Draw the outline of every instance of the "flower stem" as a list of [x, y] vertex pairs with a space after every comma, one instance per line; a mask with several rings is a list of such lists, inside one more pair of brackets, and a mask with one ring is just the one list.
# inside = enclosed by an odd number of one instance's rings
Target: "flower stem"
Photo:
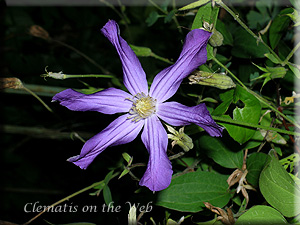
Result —
[[159, 56], [152, 52], [151, 55], [153, 58], [160, 60], [169, 64], [175, 64], [173, 62], [166, 58], [164, 58], [160, 56]]
[[299, 48], [300, 46], [300, 41], [293, 49], [282, 63], [283, 66], [287, 64], [289, 60]]
[[33, 96], [39, 101], [41, 102], [39, 103], [43, 103], [42, 104], [49, 112], [54, 113], [50, 107], [36, 94], [29, 89], [27, 88], [23, 85], [22, 89], [23, 89], [29, 93]]
[[235, 20], [251, 35], [259, 42], [261, 42], [272, 54], [278, 61], [283, 66], [285, 65], [280, 58], [273, 50], [273, 49], [268, 46], [263, 40], [262, 38], [258, 36], [250, 29], [247, 26], [239, 17], [239, 16], [234, 13], [227, 5], [222, 2], [222, 0], [216, 0], [214, 1], [218, 4], [228, 12], [234, 19]]
[[114, 75], [102, 74], [75, 74], [75, 75], [59, 73], [48, 72], [47, 74], [41, 74], [42, 77], [51, 77], [51, 78], [63, 80], [71, 78], [93, 78], [91, 77], [98, 78], [115, 78], [115, 76]]
[[89, 77], [89, 78], [93, 77], [100, 78], [112, 78], [116, 77], [112, 75], [94, 74], [79, 74], [73, 75], [65, 74], [65, 79], [70, 78], [85, 78]]
[[256, 93], [248, 88], [224, 65], [213, 56], [212, 59], [213, 60], [219, 65], [227, 71], [241, 86], [251, 94], [257, 98], [260, 102], [275, 112], [286, 120], [293, 124], [298, 128], [300, 129], [300, 125], [298, 124], [294, 121], [281, 112], [273, 106], [272, 105], [272, 104]]
[[241, 121], [239, 121], [222, 117], [218, 116], [212, 116], [213, 119], [217, 121], [233, 124], [239, 125], [247, 127], [256, 128], [254, 129], [260, 128], [260, 129], [276, 131], [276, 132], [290, 135], [299, 136], [300, 136], [300, 133], [298, 132], [296, 132], [284, 130], [277, 128], [265, 126], [257, 124], [253, 124]]
[[[21, 225], [27, 225], [29, 224], [40, 216], [44, 213], [48, 211], [48, 209], [49, 209], [57, 205], [62, 203], [63, 202], [68, 200], [80, 194], [97, 186], [104, 182], [102, 181], [104, 180], [97, 182], [74, 193], [56, 202], [44, 209], [44, 210], [34, 217], [27, 222]], [[111, 178], [111, 179], [115, 177], [120, 173], [118, 171], [117, 173], [113, 174]]]
[[109, 74], [109, 71], [108, 71], [96, 62], [91, 58], [77, 49], [72, 46], [69, 45], [65, 43], [55, 39], [51, 39], [51, 41], [55, 42], [74, 51], [81, 56], [87, 60], [102, 71], [103, 73], [108, 74]]
[[[168, 15], [169, 12], [163, 9], [157, 4], [154, 1], [150, 0], [149, 0], [150, 3], [159, 10], [166, 15]], [[178, 30], [179, 30], [180, 33], [182, 33], [182, 30], [180, 25], [175, 15], [174, 14], [173, 18], [172, 18], [176, 25]], [[175, 2], [174, 0], [173, 0], [172, 4], [174, 11], [176, 7]]]

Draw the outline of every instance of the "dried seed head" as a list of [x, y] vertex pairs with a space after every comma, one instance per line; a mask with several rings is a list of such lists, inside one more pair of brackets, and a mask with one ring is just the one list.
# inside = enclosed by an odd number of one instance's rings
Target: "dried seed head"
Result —
[[233, 215], [233, 214], [230, 208], [227, 208], [227, 212], [221, 208], [220, 207], [216, 207], [211, 204], [208, 202], [203, 202], [206, 207], [214, 213], [218, 215], [217, 218], [217, 220], [220, 220], [223, 224], [228, 225], [233, 225], [235, 222]]
[[13, 77], [14, 78], [0, 78], [0, 90], [3, 89], [9, 88], [14, 89], [22, 89], [23, 87], [23, 85], [21, 81], [17, 78]]
[[189, 84], [198, 84], [202, 85], [209, 86], [221, 89], [227, 89], [232, 88], [236, 86], [232, 79], [230, 77], [223, 73], [214, 73], [202, 71], [194, 71], [192, 75], [187, 78], [190, 80]]
[[29, 34], [36, 37], [41, 38], [45, 40], [49, 40], [51, 39], [48, 32], [43, 28], [40, 26], [36, 25], [32, 25], [29, 29]]

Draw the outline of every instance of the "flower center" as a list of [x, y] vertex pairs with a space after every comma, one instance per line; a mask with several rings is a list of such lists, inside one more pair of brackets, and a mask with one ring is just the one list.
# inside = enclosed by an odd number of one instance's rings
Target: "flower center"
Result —
[[128, 99], [133, 102], [131, 109], [129, 111], [130, 116], [128, 118], [135, 122], [137, 122], [150, 116], [154, 113], [156, 112], [156, 100], [149, 96], [147, 96], [143, 93], [137, 93], [139, 94], [135, 95], [133, 99]]

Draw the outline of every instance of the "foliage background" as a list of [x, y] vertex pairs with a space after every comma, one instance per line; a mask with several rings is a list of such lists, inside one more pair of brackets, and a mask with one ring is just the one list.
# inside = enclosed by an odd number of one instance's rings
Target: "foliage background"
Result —
[[[148, 158], [147, 152], [139, 138], [129, 144], [107, 149], [84, 171], [65, 161], [71, 156], [78, 154], [83, 143], [71, 133], [76, 132], [86, 140], [106, 127], [114, 117], [100, 114], [96, 112], [73, 112], [50, 101], [56, 91], [55, 87], [84, 89], [93, 88], [98, 90], [113, 86], [122, 86], [122, 76], [121, 65], [116, 52], [99, 30], [110, 19], [116, 20], [120, 25], [122, 37], [131, 44], [148, 47], [156, 54], [173, 62], [180, 53], [184, 38], [193, 23], [197, 9], [191, 10], [189, 14], [179, 13], [175, 16], [178, 24], [173, 19], [173, 9], [179, 7], [159, 5], [159, 9], [150, 2], [148, 6], [140, 7], [129, 7], [124, 5], [112, 7], [7, 7], [1, 1], [1, 21], [2, 25], [0, 73], [0, 77], [17, 77], [26, 85], [35, 85], [35, 91], [45, 91], [41, 97], [46, 104], [50, 106], [54, 113], [47, 111], [43, 105], [31, 95], [18, 90], [4, 89], [0, 92], [1, 123], [0, 154], [1, 182], [0, 219], [17, 223], [23, 223], [37, 214], [24, 212], [24, 205], [38, 201], [40, 205], [49, 205], [97, 181], [103, 180], [108, 172], [126, 165], [121, 153], [125, 152], [134, 157], [134, 163], [147, 162]], [[203, 207], [198, 213], [185, 213], [155, 205], [157, 195], [140, 187], [128, 174], [120, 179], [112, 179], [108, 185], [115, 205], [121, 205], [122, 209], [120, 213], [100, 212], [101, 207], [105, 202], [103, 196], [91, 196], [88, 191], [67, 201], [67, 205], [78, 205], [79, 209], [86, 205], [95, 205], [99, 207], [97, 213], [55, 213], [46, 213], [31, 224], [44, 224], [48, 221], [54, 224], [60, 224], [84, 221], [97, 224], [123, 224], [127, 222], [127, 215], [129, 208], [127, 201], [144, 205], [153, 201], [153, 210], [143, 216], [143, 220], [151, 224], [150, 217], [161, 224], [170, 212], [171, 218], [177, 220], [182, 216], [192, 215], [192, 221], [204, 221], [213, 219], [215, 215]], [[222, 33], [224, 37], [224, 45], [218, 48], [218, 59], [227, 66], [245, 84], [271, 101], [278, 105], [278, 100], [293, 95], [295, 74], [289, 69], [282, 78], [271, 80], [261, 89], [261, 82], [256, 83], [249, 80], [262, 74], [261, 70], [253, 64], [272, 67], [276, 66], [261, 53], [249, 45], [251, 39], [229, 14], [220, 9], [219, 18], [226, 26]], [[290, 7], [289, 1], [279, 5], [272, 1], [254, 1], [245, 6], [245, 1], [239, 1], [239, 5], [232, 6], [241, 19], [256, 33], [266, 27], [269, 21], [276, 18], [282, 9]], [[233, 172], [234, 167], [227, 167], [217, 161], [210, 151], [217, 144], [202, 132], [196, 131], [191, 128], [187, 131], [194, 140], [195, 148], [184, 155], [185, 163], [189, 164], [198, 158], [200, 162], [197, 168], [228, 176]], [[184, 104], [192, 106], [207, 98], [211, 98], [217, 101], [205, 100], [208, 107], [212, 111], [223, 102], [220, 96], [225, 90], [197, 85], [189, 86], [187, 78], [173, 98]], [[281, 24], [280, 37], [272, 47], [283, 60], [294, 47], [295, 29], [292, 20], [285, 16], [286, 24]], [[50, 71], [57, 72], [62, 71], [67, 74], [101, 74], [107, 71], [116, 77], [112, 78], [87, 78], [56, 80], [49, 78], [43, 79], [40, 75], [45, 73], [45, 67]], [[150, 81], [161, 70], [170, 64], [152, 57], [138, 57]], [[266, 154], [275, 146], [281, 158], [291, 155], [295, 148], [288, 135], [282, 135], [287, 142], [284, 146], [275, 144], [266, 143], [260, 151]], [[44, 28], [56, 42], [51, 42], [29, 35], [28, 30], [31, 25], [38, 25]], [[228, 133], [224, 131], [224, 137], [219, 140], [232, 152], [241, 152], [250, 141], [242, 146], [232, 139]], [[260, 192], [249, 191], [250, 202], [248, 207], [267, 203]], [[87, 55], [104, 69], [97, 67], [69, 48], [62, 46], [61, 42], [72, 46]], [[186, 168], [182, 161], [177, 160], [173, 162], [174, 172], [181, 172]], [[213, 71], [225, 71], [218, 65], [212, 61], [207, 63]], [[295, 106], [293, 104], [284, 108], [290, 117], [295, 116], [293, 111]], [[230, 200], [227, 206], [234, 205], [234, 210], [238, 211], [238, 201]], [[145, 169], [132, 170], [137, 177], [141, 177]], [[262, 37], [270, 45], [270, 30]], [[254, 153], [264, 141], [260, 141], [249, 153]], [[177, 153], [182, 150], [176, 145], [173, 150]], [[240, 167], [242, 163], [240, 155], [237, 163]], [[228, 111], [232, 111], [235, 106], [230, 104]], [[40, 134], [38, 128], [47, 128]], [[238, 106], [243, 107], [245, 103], [239, 102]], [[5, 125], [13, 126], [10, 130]], [[32, 129], [24, 131], [24, 127]], [[59, 132], [65, 132], [63, 137]], [[241, 202], [243, 197], [239, 195]]]

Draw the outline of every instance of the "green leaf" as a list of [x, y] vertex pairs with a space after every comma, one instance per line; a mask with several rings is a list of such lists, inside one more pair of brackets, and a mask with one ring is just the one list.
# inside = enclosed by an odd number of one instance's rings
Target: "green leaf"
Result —
[[131, 156], [127, 153], [125, 152], [123, 153], [122, 154], [122, 155], [126, 162], [129, 163], [130, 159], [131, 161]]
[[180, 11], [185, 10], [189, 10], [203, 5], [209, 2], [211, 0], [201, 0], [194, 2], [183, 7], [178, 10]]
[[[234, 96], [234, 100], [236, 104], [239, 99], [243, 102], [245, 106], [242, 108], [236, 107], [233, 112], [233, 120], [245, 122], [254, 124], [258, 124], [260, 116], [260, 112], [261, 108], [260, 102], [251, 94], [241, 87], [242, 86], [237, 85], [235, 91]], [[222, 123], [222, 125], [226, 127], [226, 129], [231, 137], [236, 141], [242, 144], [246, 142], [251, 139], [252, 136], [254, 135], [255, 131], [254, 129], [247, 128], [240, 126], [234, 125], [227, 123]]]
[[251, 208], [246, 212], [239, 217], [235, 224], [236, 225], [250, 225], [265, 224], [263, 225], [283, 224], [287, 223], [286, 219], [275, 209], [271, 207], [262, 205], [258, 205]]
[[223, 101], [212, 113], [212, 115], [223, 115], [228, 109], [233, 100], [234, 90], [235, 89], [232, 89], [228, 91], [219, 95], [221, 100]]
[[204, 21], [210, 24], [214, 24], [216, 26], [219, 9], [219, 7], [212, 7], [212, 5], [211, 4], [207, 4], [201, 7], [200, 7], [194, 19], [191, 30], [196, 29], [203, 27], [203, 23]]
[[149, 15], [147, 19], [146, 18], [146, 22], [148, 27], [152, 26], [158, 19], [160, 16], [156, 11], [152, 11]]
[[105, 184], [107, 185], [112, 177], [112, 176], [114, 172], [113, 170], [109, 172], [106, 176], [104, 180]]
[[266, 57], [273, 62], [273, 63], [278, 64], [280, 63], [276, 57], [271, 53], [266, 53], [265, 55], [264, 53], [265, 57]]
[[300, 161], [300, 157], [299, 154], [295, 153], [294, 153], [290, 155], [285, 158], [281, 159], [280, 162], [286, 171], [289, 167], [289, 172], [292, 173], [294, 171], [295, 165], [298, 165]]
[[247, 149], [251, 149], [256, 147], [260, 145], [261, 145], [262, 142], [264, 138], [261, 134], [259, 130], [257, 130], [251, 138], [251, 139], [244, 144], [242, 149], [244, 150]]
[[112, 197], [110, 189], [107, 184], [103, 189], [103, 194], [104, 200], [106, 205], [109, 205], [112, 201]]
[[143, 47], [132, 45], [130, 45], [130, 46], [134, 52], [139, 58], [139, 56], [142, 57], [148, 57], [152, 55], [152, 51], [151, 49], [147, 47]]
[[271, 47], [274, 49], [276, 48], [284, 33], [287, 28], [288, 28], [290, 21], [289, 17], [283, 15], [289, 12], [291, 13], [294, 11], [290, 8], [288, 8], [283, 10], [275, 17], [275, 18], [272, 23], [269, 30], [269, 38]]
[[170, 11], [166, 17], [164, 19], [164, 23], [166, 23], [170, 22], [173, 18], [177, 10], [175, 9], [171, 11]]
[[201, 150], [206, 150], [206, 152], [207, 156], [214, 160], [215, 162], [224, 167], [229, 168], [241, 168], [243, 163], [243, 151], [234, 152], [232, 151], [221, 141], [222, 139], [209, 136], [207, 135], [203, 135], [205, 136], [201, 136], [198, 140], [201, 145]]
[[158, 197], [156, 204], [170, 209], [187, 212], [196, 212], [200, 211], [205, 207], [203, 202], [209, 202], [213, 205], [219, 207], [223, 207], [227, 204], [230, 199], [231, 195], [228, 191], [228, 185], [226, 181], [229, 176], [203, 171], [198, 171], [189, 173], [173, 178], [171, 183], [169, 187], [163, 191], [159, 192]]
[[262, 27], [270, 20], [270, 16], [266, 13], [268, 12], [262, 13], [260, 13], [256, 11], [252, 10], [250, 10], [246, 17], [247, 17], [248, 22], [250, 30], [251, 29], [256, 29], [259, 23], [260, 27]]
[[107, 206], [108, 205], [109, 205], [110, 202], [112, 202], [112, 197], [110, 189], [108, 185], [108, 184], [111, 179], [113, 175], [114, 170], [113, 172], [113, 170], [109, 172], [106, 176], [104, 180], [104, 183], [105, 185], [103, 189], [103, 194], [104, 200]]
[[268, 155], [264, 153], [252, 153], [247, 159], [246, 164], [247, 162], [247, 167], [248, 173], [246, 177], [247, 181], [254, 186], [258, 186], [259, 178], [261, 172], [265, 165], [267, 161]]
[[266, 165], [261, 173], [259, 180], [259, 186], [262, 194], [268, 203], [282, 213], [285, 217], [293, 217], [300, 213], [300, 190], [291, 177], [287, 172], [281, 165], [277, 158], [276, 158], [274, 154], [274, 150], [271, 150], [269, 156], [270, 154], [270, 162]]
[[291, 71], [292, 69], [292, 71], [299, 80], [300, 78], [300, 70], [297, 65], [289, 63], [288, 64], [288, 65], [290, 69]]
[[128, 169], [124, 169], [118, 179], [122, 178], [124, 176], [129, 173], [129, 170]]
[[233, 34], [234, 39], [233, 44], [234, 42], [234, 45], [231, 52], [233, 56], [240, 58], [263, 58], [265, 53], [266, 53], [270, 52], [268, 50], [263, 44], [259, 42], [253, 37], [245, 30], [241, 27], [238, 27]]
[[214, 103], [218, 103], [218, 101], [216, 99], [208, 97], [205, 97], [207, 98], [203, 98], [203, 99], [199, 101], [202, 102], [207, 102]]
[[214, 58], [214, 56], [213, 47], [211, 45], [207, 45], [207, 49], [206, 47], [207, 51], [207, 61], [212, 60], [210, 59]]
[[222, 21], [218, 19], [217, 21], [216, 28], [223, 36], [224, 40], [223, 41], [223, 45], [231, 45], [232, 47], [233, 43], [233, 39], [232, 35], [229, 30], [226, 26]]

